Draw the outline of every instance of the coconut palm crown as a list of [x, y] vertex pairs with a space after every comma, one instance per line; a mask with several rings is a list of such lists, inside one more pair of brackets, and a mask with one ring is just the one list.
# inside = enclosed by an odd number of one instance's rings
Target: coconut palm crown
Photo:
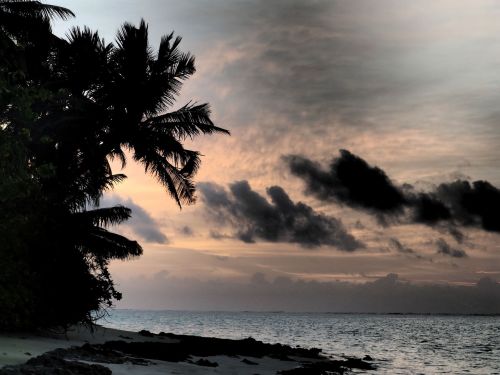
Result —
[[59, 152], [66, 152], [81, 159], [77, 164], [93, 170], [97, 168], [106, 171], [105, 175], [110, 177], [109, 159], [118, 158], [126, 166], [126, 151], [162, 184], [179, 205], [193, 203], [195, 199], [195, 187], [192, 179], [200, 166], [200, 152], [184, 148], [182, 142], [187, 138], [193, 138], [201, 134], [223, 133], [230, 134], [227, 130], [216, 126], [212, 121], [208, 104], [187, 104], [173, 111], [167, 111], [172, 108], [184, 81], [195, 73], [195, 59], [191, 54], [179, 51], [180, 38], [172, 34], [162, 37], [157, 52], [153, 52], [148, 40], [148, 27], [142, 20], [138, 27], [125, 23], [118, 32], [115, 45], [105, 43], [98, 34], [87, 28], [74, 28], [68, 35], [68, 39], [54, 65], [54, 75], [58, 80], [58, 84], [67, 89], [69, 94], [63, 103], [66, 120], [53, 121], [48, 115], [39, 128], [59, 136], [57, 143]]

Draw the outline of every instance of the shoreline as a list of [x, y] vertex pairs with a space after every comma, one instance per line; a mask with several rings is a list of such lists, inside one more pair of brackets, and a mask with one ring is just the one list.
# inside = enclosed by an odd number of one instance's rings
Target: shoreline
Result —
[[219, 374], [223, 375], [236, 374], [285, 374], [289, 375], [308, 374], [343, 374], [352, 369], [375, 370], [371, 357], [359, 358], [332, 359], [323, 355], [320, 349], [308, 349], [278, 344], [267, 344], [251, 338], [235, 340], [164, 333], [154, 334], [148, 331], [134, 332], [95, 326], [94, 332], [82, 326], [74, 326], [65, 333], [47, 332], [36, 334], [0, 334], [0, 375], [35, 374], [48, 374], [57, 369], [64, 368], [67, 374], [105, 375], [110, 374], [124, 375], [189, 374]]
[[431, 312], [346, 312], [324, 311], [297, 311], [275, 310], [215, 310], [165, 309], [132, 308], [131, 308], [113, 308], [114, 311], [134, 311], [155, 312], [204, 313], [227, 313], [234, 314], [238, 313], [249, 314], [292, 314], [296, 315], [305, 314], [330, 315], [357, 315], [380, 316], [390, 316], [394, 315], [398, 316], [432, 316], [473, 317], [477, 316], [494, 317], [500, 317], [500, 313], [475, 313]]

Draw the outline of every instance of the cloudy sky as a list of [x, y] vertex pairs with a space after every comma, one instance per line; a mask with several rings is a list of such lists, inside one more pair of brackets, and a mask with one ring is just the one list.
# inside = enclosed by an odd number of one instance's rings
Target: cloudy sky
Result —
[[[131, 162], [125, 171], [129, 178], [104, 199], [103, 205], [123, 204], [132, 208], [134, 217], [116, 230], [140, 241], [146, 253], [137, 260], [113, 263], [110, 270], [124, 295], [119, 307], [202, 309], [259, 309], [361, 311], [399, 310], [403, 304], [412, 311], [424, 306], [430, 311], [469, 311], [464, 300], [482, 307], [482, 311], [500, 311], [492, 299], [499, 297], [500, 263], [500, 136], [500, 4], [495, 1], [438, 0], [403, 2], [396, 0], [313, 0], [242, 1], [200, 0], [185, 2], [161, 0], [62, 0], [54, 3], [72, 8], [77, 18], [54, 25], [55, 32], [63, 36], [71, 25], [89, 25], [110, 43], [122, 22], [138, 23], [142, 17], [148, 22], [152, 46], [158, 45], [161, 36], [172, 31], [183, 37], [182, 47], [197, 57], [197, 73], [185, 86], [177, 102], [179, 106], [191, 100], [211, 103], [216, 124], [230, 130], [233, 135], [200, 138], [188, 145], [203, 152], [203, 165], [197, 177], [199, 202], [180, 211], [157, 183]], [[435, 301], [447, 301], [444, 308]]]

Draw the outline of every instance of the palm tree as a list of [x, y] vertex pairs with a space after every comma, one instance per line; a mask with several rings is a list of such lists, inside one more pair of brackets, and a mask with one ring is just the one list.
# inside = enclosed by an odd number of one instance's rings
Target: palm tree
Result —
[[[162, 38], [156, 54], [148, 43], [148, 27], [142, 20], [138, 27], [125, 23], [118, 33], [115, 45], [105, 43], [98, 34], [87, 28], [75, 28], [69, 33], [66, 41], [51, 38], [51, 32], [39, 40], [24, 39], [23, 31], [6, 22], [0, 26], [0, 34], [24, 53], [32, 47], [34, 51], [41, 51], [32, 61], [37, 62], [33, 69], [26, 69], [26, 79], [16, 86], [17, 91], [23, 90], [20, 101], [1, 108], [0, 131], [22, 141], [26, 149], [25, 168], [32, 184], [36, 187], [33, 194], [18, 199], [28, 201], [36, 200], [40, 207], [26, 221], [26, 228], [36, 228], [36, 233], [31, 233], [21, 252], [29, 258], [28, 269], [34, 278], [32, 284], [36, 301], [30, 301], [35, 310], [32, 315], [45, 324], [89, 320], [89, 311], [98, 309], [120, 295], [114, 288], [107, 266], [111, 259], [123, 259], [140, 255], [143, 251], [139, 244], [108, 230], [108, 226], [121, 223], [130, 216], [130, 210], [122, 206], [98, 208], [103, 193], [125, 178], [124, 174], [114, 174], [109, 161], [117, 157], [125, 167], [128, 153], [161, 183], [180, 206], [195, 202], [194, 176], [200, 164], [200, 152], [183, 147], [183, 141], [203, 134], [230, 133], [211, 122], [209, 105], [189, 103], [177, 109], [172, 108], [184, 81], [195, 72], [194, 57], [179, 50], [180, 38], [170, 34]], [[42, 8], [37, 1], [0, 1], [0, 20], [37, 18], [46, 27], [51, 16], [71, 16], [70, 11], [57, 7]], [[21, 10], [30, 4], [33, 13]], [[29, 106], [23, 102], [28, 97]], [[45, 40], [56, 40], [47, 44]]]
[[68, 8], [52, 5], [44, 4], [39, 1], [33, 0], [0, 0], [0, 64], [3, 66], [7, 65], [19, 67], [22, 63], [26, 63], [27, 58], [22, 61], [22, 54], [28, 54], [30, 61], [35, 61], [40, 62], [40, 58], [45, 54], [49, 48], [58, 38], [52, 34], [50, 21], [55, 18], [66, 19], [75, 15]]
[[[86, 28], [82, 29], [76, 28], [69, 33], [67, 42], [60, 55], [57, 75], [70, 92], [74, 111], [66, 111], [74, 129], [77, 122], [83, 124], [66, 140], [69, 150], [78, 142], [82, 154], [94, 154], [93, 162], [104, 168], [108, 158], [120, 158], [123, 167], [126, 163], [126, 151], [130, 150], [134, 160], [143, 164], [146, 171], [155, 176], [180, 206], [184, 203], [193, 203], [195, 199], [195, 188], [192, 180], [200, 164], [200, 152], [184, 148], [182, 141], [202, 134], [223, 133], [230, 134], [227, 130], [215, 126], [210, 117], [210, 110], [207, 104], [198, 105], [189, 103], [176, 110], [168, 112], [180, 91], [183, 82], [195, 72], [194, 57], [188, 53], [183, 53], [178, 49], [181, 39], [170, 34], [162, 38], [157, 53], [153, 53], [148, 41], [148, 27], [142, 20], [138, 28], [126, 22], [118, 32], [116, 46], [106, 43], [95, 33]], [[67, 127], [66, 123], [60, 121], [56, 133], [60, 133], [60, 127]], [[47, 119], [46, 125], [53, 128], [54, 122]], [[82, 143], [88, 142], [88, 148], [82, 151]]]
[[2, 25], [7, 25], [13, 27], [18, 28], [22, 25], [14, 25], [15, 22], [21, 22], [26, 19], [37, 18], [52, 19], [55, 17], [66, 19], [69, 17], [74, 17], [74, 13], [70, 10], [63, 7], [52, 5], [44, 4], [40, 1], [34, 0], [0, 0], [0, 20], [2, 21]]
[[14, 45], [29, 44], [34, 45], [37, 40], [32, 39], [39, 37], [38, 33], [42, 30], [51, 34], [51, 30], [50, 21], [55, 18], [66, 19], [75, 16], [73, 12], [66, 8], [54, 5], [44, 4], [39, 1], [33, 0], [0, 0], [0, 34], [3, 43]]
[[[0, 0], [0, 120], [2, 124], [8, 121], [8, 117], [17, 117], [25, 115], [29, 112], [26, 99], [42, 94], [39, 87], [34, 87], [34, 82], [38, 83], [47, 77], [48, 60], [51, 52], [62, 41], [52, 34], [50, 21], [56, 18], [65, 19], [74, 15], [69, 9], [53, 5], [44, 4], [39, 1], [31, 0]], [[16, 107], [16, 103], [21, 105]]]

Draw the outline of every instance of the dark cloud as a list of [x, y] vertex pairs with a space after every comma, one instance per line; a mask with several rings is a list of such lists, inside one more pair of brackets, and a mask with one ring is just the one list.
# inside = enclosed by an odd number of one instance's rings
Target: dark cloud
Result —
[[189, 237], [194, 235], [192, 228], [186, 225], [186, 226], [181, 227], [179, 231], [181, 231], [179, 232], [185, 236], [189, 236]]
[[450, 226], [446, 228], [448, 233], [455, 239], [455, 241], [461, 244], [463, 243], [466, 238], [466, 236], [459, 230], [456, 227]]
[[316, 212], [310, 207], [301, 202], [294, 203], [280, 186], [272, 186], [266, 190], [271, 202], [251, 188], [247, 181], [240, 181], [230, 185], [229, 193], [222, 187], [212, 183], [203, 183], [198, 185], [201, 195], [206, 207], [206, 212], [218, 223], [230, 226], [235, 231], [234, 236], [245, 242], [251, 243], [259, 240], [273, 242], [281, 242], [296, 243], [309, 248], [325, 245], [334, 246], [343, 251], [352, 251], [364, 245], [347, 232], [341, 221], [331, 216], [324, 215]]
[[486, 181], [476, 181], [471, 184], [469, 181], [459, 181], [461, 180], [450, 183], [438, 185], [437, 192], [438, 197], [449, 206], [453, 213], [453, 218], [464, 225], [477, 225], [488, 231], [500, 232], [500, 190]]
[[399, 111], [414, 104], [403, 100], [419, 89], [432, 83], [431, 79], [437, 77], [422, 77], [404, 68], [406, 55], [412, 52], [412, 41], [387, 37], [391, 30], [396, 35], [403, 35], [404, 25], [394, 17], [387, 17], [383, 5], [375, 7], [368, 1], [361, 2], [364, 6], [354, 5], [349, 2], [323, 0], [306, 2], [298, 0], [280, 0], [276, 1], [239, 2], [229, 5], [224, 2], [224, 11], [214, 16], [232, 37], [229, 49], [249, 51], [248, 55], [223, 69], [222, 82], [231, 81], [235, 96], [249, 100], [260, 108], [272, 106], [275, 111], [287, 114], [291, 124], [312, 123], [318, 126], [334, 117], [341, 118], [343, 123], [361, 125], [370, 121], [370, 117]]
[[393, 249], [399, 253], [406, 254], [415, 254], [415, 251], [412, 249], [402, 244], [398, 239], [394, 238], [390, 238], [389, 241], [389, 246], [392, 250]]
[[391, 250], [408, 257], [411, 258], [421, 260], [425, 260], [431, 262], [433, 262], [432, 258], [423, 256], [419, 254], [413, 249], [405, 245], [395, 238], [389, 238], [388, 243], [389, 247], [389, 251]]
[[445, 225], [449, 233], [460, 243], [465, 237], [455, 225], [476, 226], [488, 231], [500, 232], [500, 190], [486, 181], [476, 181], [472, 183], [460, 179], [451, 183], [442, 183], [431, 192], [414, 192], [412, 185], [404, 184], [400, 187], [394, 184], [381, 168], [370, 165], [359, 157], [345, 150], [340, 150], [340, 157], [334, 158], [326, 170], [317, 163], [302, 156], [294, 155], [283, 157], [292, 174], [302, 179], [306, 186], [305, 193], [324, 201], [333, 201], [357, 209], [361, 209], [377, 216], [384, 225], [391, 218], [398, 220], [404, 211], [409, 211], [410, 222], [426, 224], [430, 226]]
[[415, 222], [422, 223], [429, 225], [434, 225], [439, 222], [445, 220], [449, 220], [451, 217], [451, 213], [447, 206], [436, 198], [435, 194], [423, 193], [419, 193], [413, 196], [410, 196], [409, 201], [410, 205], [413, 206], [413, 219]]
[[232, 238], [231, 236], [221, 233], [218, 231], [214, 230], [210, 230], [209, 232], [209, 236], [212, 238], [217, 240], [228, 239]]
[[306, 193], [313, 195], [322, 200], [330, 200], [353, 207], [369, 210], [378, 214], [393, 213], [401, 213], [406, 200], [402, 191], [396, 187], [383, 171], [377, 167], [372, 167], [362, 159], [346, 150], [340, 150], [340, 157], [333, 159], [327, 171], [323, 170], [320, 165], [305, 158], [297, 155], [285, 157], [292, 173], [306, 181]]
[[359, 229], [365, 229], [365, 225], [359, 220], [357, 220], [354, 225], [354, 228]]
[[356, 284], [338, 281], [327, 282], [296, 280], [281, 276], [273, 279], [262, 273], [256, 273], [246, 282], [228, 282], [224, 280], [199, 280], [195, 278], [179, 278], [167, 275], [157, 277], [119, 280], [120, 286], [124, 291], [125, 299], [117, 305], [126, 308], [195, 310], [260, 311], [278, 310], [293, 311], [324, 312], [395, 313], [437, 313], [460, 314], [500, 314], [500, 284], [489, 278], [481, 278], [474, 286], [458, 286], [438, 284], [415, 284], [403, 280], [393, 273], [370, 282]]
[[167, 237], [162, 232], [158, 223], [151, 216], [148, 212], [134, 202], [131, 198], [125, 199], [117, 195], [113, 195], [109, 196], [105, 196], [101, 202], [101, 206], [104, 207], [118, 205], [122, 205], [131, 209], [132, 213], [131, 218], [121, 225], [128, 227], [135, 234], [145, 241], [150, 242], [165, 244], [169, 242]]
[[[241, 112], [257, 113], [252, 108], [271, 108], [276, 112], [289, 114], [290, 121], [301, 123], [305, 119], [320, 122], [339, 115], [346, 124], [370, 122], [387, 113], [408, 113], [418, 108], [421, 112], [435, 102], [448, 104], [460, 100], [462, 111], [447, 111], [448, 116], [459, 114], [485, 118], [497, 125], [499, 93], [495, 88], [482, 84], [478, 95], [478, 83], [497, 75], [492, 53], [499, 44], [494, 12], [490, 10], [488, 18], [478, 9], [489, 9], [484, 3], [452, 7], [430, 1], [407, 5], [388, 0], [371, 1], [303, 0], [244, 1], [204, 0], [180, 2], [173, 7], [167, 2], [128, 3], [124, 8], [120, 0], [107, 0], [109, 9], [120, 8], [120, 12], [99, 12], [100, 7], [81, 0], [60, 0], [78, 14], [77, 22], [81, 24], [83, 16], [107, 32], [107, 41], [112, 40], [122, 17], [133, 21], [139, 14], [151, 22], [152, 32], [173, 29], [185, 37], [182, 44], [200, 55], [222, 43], [226, 47], [224, 51], [244, 51], [245, 55], [226, 64], [222, 61], [210, 73], [218, 85], [231, 83], [233, 98], [242, 98]], [[60, 35], [65, 35], [68, 22], [56, 24]], [[464, 33], [463, 29], [475, 29], [476, 33]], [[207, 91], [213, 92], [212, 85], [205, 85]], [[460, 35], [461, 44], [457, 45], [456, 35]], [[463, 114], [463, 109], [468, 109], [472, 114]], [[225, 102], [215, 108], [227, 107]], [[467, 124], [469, 119], [460, 119]]]
[[451, 247], [443, 238], [439, 238], [436, 242], [437, 249], [437, 253], [440, 254], [456, 258], [462, 258], [467, 257], [467, 255], [465, 251], [461, 249]]

